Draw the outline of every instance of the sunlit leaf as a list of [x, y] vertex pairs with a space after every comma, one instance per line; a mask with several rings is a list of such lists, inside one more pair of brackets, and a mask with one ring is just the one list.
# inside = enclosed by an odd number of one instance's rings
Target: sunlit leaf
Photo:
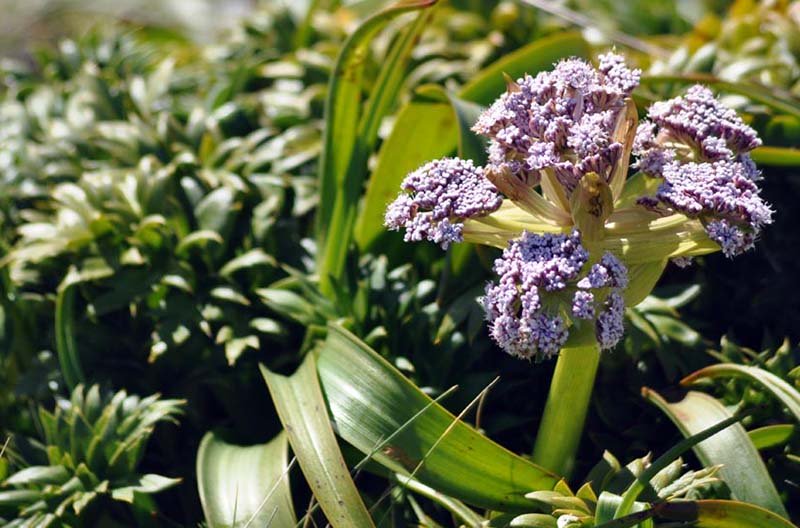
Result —
[[321, 391], [313, 354], [308, 354], [302, 365], [290, 377], [276, 374], [261, 366], [261, 372], [266, 382], [291, 446], [306, 479], [327, 518], [334, 528], [374, 527], [372, 520], [354, 484], [336, 441], [326, 409], [325, 400]]
[[425, 395], [393, 367], [350, 333], [337, 326], [330, 326], [327, 341], [319, 350], [318, 367], [321, 384], [338, 434], [349, 443], [381, 464], [402, 474], [416, 470], [415, 478], [424, 484], [469, 504], [504, 511], [526, 511], [533, 504], [523, 496], [532, 490], [549, 490], [559, 481], [558, 477], [501, 447], [456, 418]]
[[206, 520], [211, 528], [254, 526], [294, 526], [296, 521], [289, 484], [288, 440], [285, 433], [281, 432], [268, 443], [249, 446], [240, 446], [228, 443], [210, 431], [204, 436], [198, 451], [196, 464], [199, 495]]

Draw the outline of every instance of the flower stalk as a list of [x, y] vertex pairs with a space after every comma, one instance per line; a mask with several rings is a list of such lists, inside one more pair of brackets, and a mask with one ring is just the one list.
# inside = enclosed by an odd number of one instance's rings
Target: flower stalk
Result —
[[582, 434], [600, 358], [600, 348], [594, 339], [582, 346], [565, 346], [559, 354], [545, 407], [537, 434], [533, 452], [533, 462], [568, 479], [575, 466], [575, 458]]

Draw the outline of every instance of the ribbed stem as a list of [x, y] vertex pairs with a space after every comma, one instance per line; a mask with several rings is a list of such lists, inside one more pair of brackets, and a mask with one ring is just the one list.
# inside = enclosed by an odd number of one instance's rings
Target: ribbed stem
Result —
[[561, 350], [559, 355], [533, 452], [533, 462], [567, 479], [574, 468], [576, 453], [579, 445], [599, 363], [600, 352], [598, 344], [594, 342], [583, 346], [567, 347]]

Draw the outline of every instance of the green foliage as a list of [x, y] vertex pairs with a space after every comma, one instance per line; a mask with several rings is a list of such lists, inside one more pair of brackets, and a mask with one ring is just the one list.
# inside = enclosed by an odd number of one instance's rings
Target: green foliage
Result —
[[[181, 480], [154, 474], [141, 474], [138, 469], [145, 447], [157, 423], [174, 422], [184, 402], [177, 400], [162, 400], [156, 395], [143, 398], [122, 392], [103, 394], [97, 384], [87, 389], [80, 385], [73, 391], [71, 400], [58, 402], [54, 413], [40, 408], [38, 417], [43, 436], [40, 442], [20, 443], [20, 454], [13, 448], [7, 455], [13, 465], [21, 468], [5, 478], [0, 486], [0, 514], [8, 519], [6, 526], [73, 526], [81, 516], [88, 521], [85, 511], [96, 500], [104, 497], [132, 504], [134, 508], [149, 511], [153, 507], [148, 496], [178, 484]], [[22, 454], [24, 448], [33, 452], [27, 456]]]
[[[796, 210], [788, 206], [797, 192], [797, 47], [789, 3], [737, 1], [726, 15], [717, 3], [569, 2], [609, 36], [614, 28], [638, 35], [695, 28], [690, 34], [647, 38], [645, 48], [660, 51], [681, 40], [671, 59], [638, 55], [648, 77], [636, 96], [643, 103], [698, 80], [711, 83], [748, 117], [769, 145], [754, 152], [784, 223], [764, 235], [764, 250], [740, 268], [712, 256], [686, 271], [667, 267], [665, 285], [628, 311], [627, 338], [616, 352], [603, 353], [583, 435], [569, 483], [517, 453], [530, 452], [552, 374], [551, 366], [521, 364], [500, 355], [487, 340], [478, 303], [495, 252], [463, 246], [441, 255], [431, 247], [402, 248], [382, 227], [382, 213], [406, 173], [430, 159], [456, 153], [479, 161], [485, 155], [480, 140], [468, 129], [478, 112], [504, 89], [503, 72], [514, 77], [543, 70], [563, 56], [590, 57], [609, 43], [523, 4], [455, 0], [396, 4], [312, 2], [302, 6], [263, 5], [225, 37], [203, 46], [168, 30], [99, 31], [3, 65], [0, 92], [0, 432], [12, 439], [0, 453], [0, 523], [12, 526], [189, 526], [305, 525], [361, 526], [674, 526], [787, 527], [789, 522], [742, 499], [794, 516], [800, 471], [796, 417], [799, 355], [782, 336], [797, 340], [797, 259]], [[662, 402], [666, 415], [640, 398], [640, 387], [650, 385], [666, 396], [681, 378], [709, 392]], [[182, 402], [82, 388], [101, 378], [117, 389], [189, 399], [180, 428], [154, 428], [157, 423], [174, 420]], [[694, 446], [698, 459], [677, 457], [739, 408], [754, 409], [743, 421]], [[561, 394], [588, 399], [592, 388], [577, 373]], [[555, 429], [580, 433], [583, 418], [565, 413]], [[665, 270], [662, 262], [634, 273], [650, 285]], [[548, 442], [574, 452], [565, 435], [553, 434]], [[55, 397], [56, 411], [25, 412]], [[720, 352], [701, 353], [726, 332]], [[263, 363], [276, 413], [257, 364]], [[290, 443], [301, 468], [288, 461]], [[670, 419], [690, 438], [682, 442]], [[76, 385], [69, 402], [58, 396]], [[648, 453], [668, 453], [653, 463]]]

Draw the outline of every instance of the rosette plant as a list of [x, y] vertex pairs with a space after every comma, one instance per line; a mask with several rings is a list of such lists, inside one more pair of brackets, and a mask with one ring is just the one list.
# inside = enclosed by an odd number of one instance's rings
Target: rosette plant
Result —
[[651, 105], [641, 124], [631, 94], [639, 83], [640, 71], [628, 68], [620, 55], [610, 53], [600, 56], [598, 68], [578, 59], [562, 60], [550, 71], [508, 82], [507, 90], [478, 119], [472, 130], [488, 139], [488, 164], [480, 168], [468, 160], [449, 158], [432, 161], [407, 176], [397, 199], [386, 209], [385, 224], [392, 230], [405, 230], [405, 241], [429, 240], [446, 247], [464, 241], [503, 249], [493, 267], [499, 279], [487, 285], [482, 299], [490, 334], [498, 346], [511, 355], [537, 361], [558, 356], [556, 368], [534, 450], [533, 461], [562, 475], [570, 475], [602, 349], [612, 349], [622, 337], [625, 306], [635, 306], [650, 293], [670, 259], [684, 267], [694, 257], [720, 251], [730, 258], [752, 248], [762, 228], [772, 222], [772, 209], [759, 195], [759, 172], [747, 153], [760, 144], [756, 133], [702, 85], [693, 86], [683, 96]]

